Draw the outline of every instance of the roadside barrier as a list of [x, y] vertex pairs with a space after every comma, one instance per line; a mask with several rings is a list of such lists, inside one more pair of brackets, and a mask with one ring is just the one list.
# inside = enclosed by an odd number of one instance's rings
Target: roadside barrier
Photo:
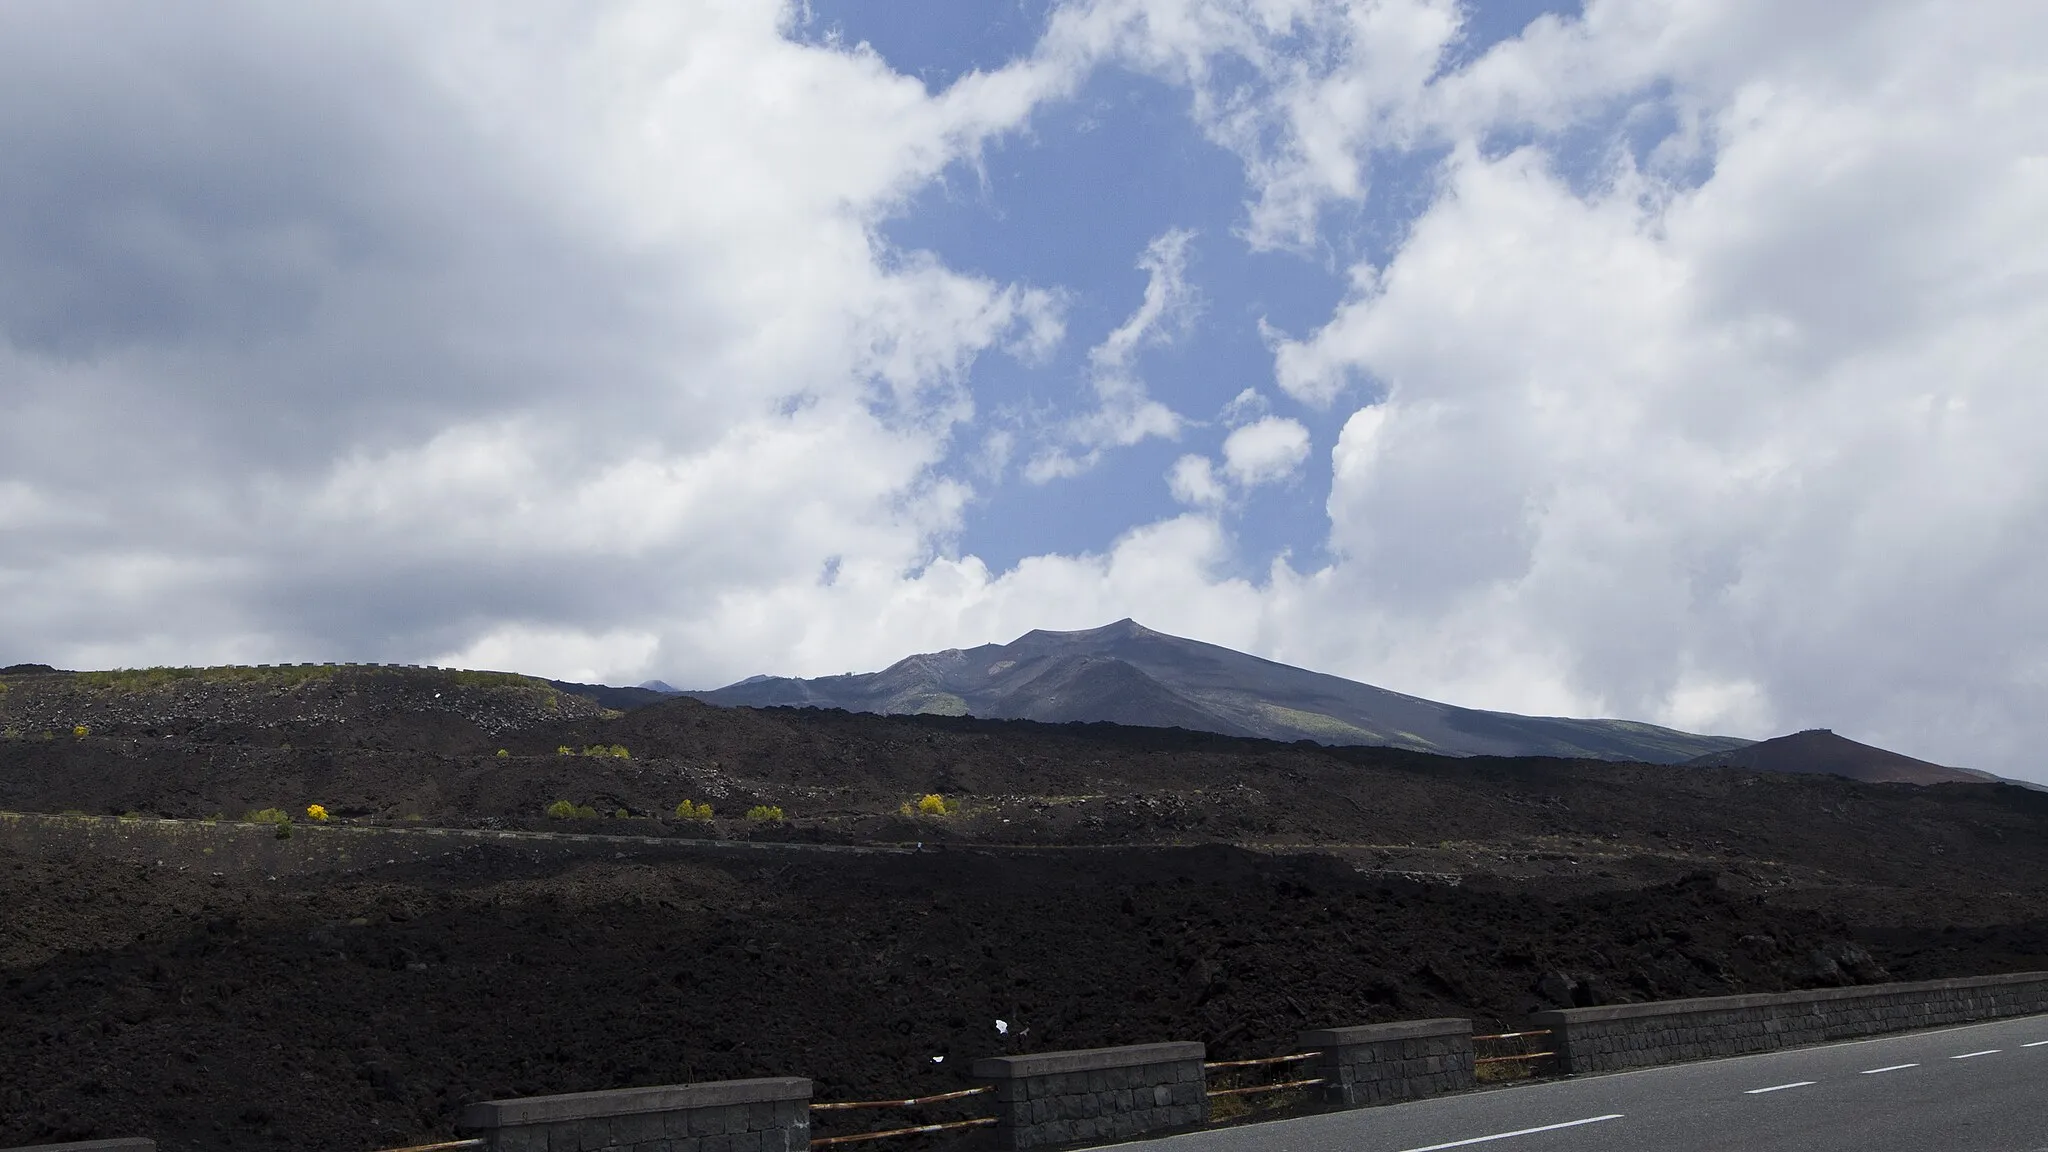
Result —
[[1475, 1074], [1479, 1080], [1486, 1081], [1527, 1078], [1547, 1071], [1558, 1072], [1558, 1053], [1548, 1041], [1554, 1034], [1551, 1029], [1533, 1029], [1520, 1031], [1473, 1036]]
[[[486, 1102], [464, 1108], [456, 1127], [468, 1137], [382, 1152], [794, 1152], [901, 1136], [987, 1128], [1004, 1152], [1112, 1141], [1200, 1128], [1211, 1120], [1211, 1100], [1311, 1088], [1326, 1108], [1357, 1108], [1473, 1088], [1487, 1069], [1549, 1069], [1569, 1075], [1722, 1056], [2002, 1018], [2048, 1014], [2048, 971], [1983, 977], [1570, 1009], [1536, 1013], [1533, 1028], [1474, 1036], [1469, 1020], [1452, 1018], [1303, 1031], [1291, 1055], [1208, 1062], [1203, 1044], [1182, 1042], [994, 1057], [972, 1063], [976, 1087], [901, 1099], [812, 1103], [809, 1079], [772, 1078], [649, 1087]], [[970, 1098], [986, 1099], [992, 1115], [812, 1138], [810, 1116], [817, 1112], [918, 1108]], [[4, 1150], [0, 1152], [156, 1152], [149, 1139], [120, 1139]], [[1249, 1070], [1280, 1070], [1272, 1082], [1210, 1086], [1211, 1073], [1225, 1077]]]
[[[1205, 1095], [1211, 1099], [1252, 1095], [1316, 1086], [1328, 1083], [1324, 1077], [1315, 1077], [1240, 1086], [1207, 1089]], [[1211, 1061], [1204, 1064], [1205, 1073], [1220, 1070], [1261, 1067], [1274, 1067], [1286, 1064], [1319, 1059], [1324, 1055], [1318, 1050], [1281, 1056], [1227, 1061]]]
[[1553, 1030], [1562, 1070], [1569, 1074], [1610, 1071], [1768, 1051], [1789, 1047], [2008, 1017], [2048, 1013], [2048, 972], [2001, 975], [1566, 1009], [1536, 1013], [1531, 1022]]
[[[992, 1126], [998, 1122], [995, 1117], [978, 1117], [955, 1121], [939, 1122], [907, 1127], [809, 1139], [809, 1146], [813, 1148], [848, 1143], [862, 1142], [892, 1137]], [[897, 1100], [812, 1103], [809, 1109], [812, 1113], [844, 1110], [912, 1108], [993, 1093], [993, 1087], [984, 1086], [970, 1089]]]

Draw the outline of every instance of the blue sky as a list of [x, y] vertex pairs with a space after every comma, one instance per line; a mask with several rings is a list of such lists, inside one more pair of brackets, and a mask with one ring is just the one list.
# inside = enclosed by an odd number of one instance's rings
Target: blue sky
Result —
[[[1387, 153], [1375, 160], [1370, 198], [1329, 211], [1315, 251], [1255, 250], [1242, 236], [1249, 190], [1240, 158], [1205, 135], [1190, 116], [1190, 92], [1129, 70], [1100, 70], [1069, 99], [1032, 117], [1028, 131], [994, 141], [981, 154], [954, 165], [879, 229], [892, 246], [937, 252], [952, 267], [1010, 281], [1057, 286], [1067, 293], [1068, 341], [1047, 364], [989, 362], [977, 367], [975, 395], [993, 416], [1062, 411], [1087, 393], [1085, 350], [1121, 323], [1141, 296], [1146, 278], [1136, 258], [1165, 227], [1196, 233], [1190, 279], [1200, 299], [1198, 317], [1172, 345], [1148, 352], [1141, 369], [1153, 393], [1196, 424], [1180, 441], [1146, 441], [1107, 459], [1080, 476], [1036, 484], [1011, 473], [982, 491], [956, 546], [1001, 568], [1042, 552], [1085, 553], [1105, 551], [1130, 525], [1172, 515], [1176, 503], [1160, 479], [1187, 448], [1215, 451], [1229, 430], [1220, 414], [1244, 389], [1257, 389], [1327, 447], [1346, 415], [1288, 401], [1273, 390], [1272, 358], [1259, 323], [1299, 336], [1324, 321], [1346, 293], [1352, 262], [1385, 262], [1412, 218], [1429, 204], [1442, 148]], [[1046, 2], [977, 6], [923, 1], [898, 4], [812, 2], [800, 34], [816, 42], [870, 46], [894, 69], [939, 92], [970, 71], [992, 71], [1033, 52], [1054, 7]], [[1279, 555], [1316, 566], [1326, 563], [1328, 477], [1311, 473], [1250, 492], [1233, 518], [1229, 572], [1256, 577]], [[1577, 4], [1505, 2], [1473, 7], [1445, 66], [1476, 58], [1544, 13], [1576, 13]], [[963, 439], [948, 464], [969, 471], [980, 444]]]
[[1925, 758], [2043, 779], [2048, 715], [2048, 291], [2044, 9], [2038, 2], [1590, 0], [1582, 7], [1438, 0], [1039, 0], [1018, 4], [611, 0], [415, 5], [230, 0], [195, 11], [46, 3], [0, 11], [0, 660], [92, 667], [343, 659], [507, 668], [574, 679], [712, 686], [757, 673], [816, 675], [881, 667], [907, 654], [1121, 619], [1418, 695], [1511, 712], [1628, 717], [1755, 738], [1817, 725]]

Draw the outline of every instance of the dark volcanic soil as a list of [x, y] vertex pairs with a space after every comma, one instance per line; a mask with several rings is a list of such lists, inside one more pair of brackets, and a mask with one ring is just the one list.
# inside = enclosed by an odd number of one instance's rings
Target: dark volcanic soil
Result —
[[[151, 1134], [169, 1150], [230, 1147], [365, 1150], [441, 1136], [467, 1100], [694, 1079], [807, 1074], [829, 1100], [957, 1087], [975, 1055], [1192, 1038], [1224, 1057], [1284, 1053], [1299, 1029], [1448, 1014], [1508, 1024], [1538, 1007], [2048, 967], [2048, 797], [2011, 787], [1867, 785], [1831, 778], [1553, 761], [1463, 761], [1140, 730], [721, 710], [681, 701], [610, 717], [532, 686], [367, 670], [209, 688], [0, 677], [0, 809], [193, 816], [322, 802], [358, 829], [301, 827], [286, 842], [255, 826], [0, 818], [0, 1145], [101, 1135]], [[362, 826], [439, 824], [658, 837], [659, 843], [473, 840]], [[714, 849], [680, 836], [927, 843], [919, 854]], [[538, 809], [558, 797], [634, 818], [549, 822]], [[895, 810], [927, 790], [955, 800], [955, 816], [910, 820]], [[712, 826], [657, 820], [685, 796], [714, 802]], [[753, 802], [784, 806], [787, 825], [753, 825], [733, 817]], [[598, 744], [630, 747], [628, 760], [557, 754]]]

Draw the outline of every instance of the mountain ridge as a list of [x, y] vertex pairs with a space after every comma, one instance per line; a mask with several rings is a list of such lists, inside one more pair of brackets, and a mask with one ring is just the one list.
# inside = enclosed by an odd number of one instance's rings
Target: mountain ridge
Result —
[[1106, 722], [1292, 741], [1305, 739], [1327, 744], [1383, 746], [1454, 755], [1538, 755], [1677, 763], [1746, 746], [1748, 739], [1688, 733], [1635, 721], [1526, 716], [1458, 707], [1152, 630], [1128, 618], [1098, 628], [1074, 631], [1031, 630], [1009, 643], [913, 654], [879, 671], [812, 678], [757, 676], [717, 689], [684, 693], [704, 702], [728, 706], [837, 708], [859, 713], [960, 715], [1053, 722]]

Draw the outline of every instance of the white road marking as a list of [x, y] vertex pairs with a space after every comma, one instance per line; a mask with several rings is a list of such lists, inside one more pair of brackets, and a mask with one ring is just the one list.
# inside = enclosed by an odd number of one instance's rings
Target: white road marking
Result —
[[1921, 1066], [1917, 1063], [1907, 1063], [1866, 1070], [1860, 1073], [1864, 1075], [1876, 1074], [1899, 1070], [1907, 1069]]
[[1623, 1114], [1609, 1114], [1594, 1117], [1449, 1142], [1402, 1150], [1402, 1152], [1437, 1152], [1441, 1150], [1468, 1146], [1527, 1135], [1575, 1127], [1623, 1118]]
[[2042, 1040], [2044, 1041], [2039, 1041], [2022, 1044], [2021, 1047], [2028, 1048], [2043, 1046], [2048, 1044], [2048, 1040]]
[[1816, 1081], [1801, 1081], [1744, 1091], [1746, 1094], [1760, 1094], [1774, 1092], [1794, 1088], [1813, 1085]]
[[1957, 1060], [1973, 1058], [1979, 1056], [1998, 1053], [2002, 1050], [1993, 1049], [1979, 1051], [1948, 1057], [1953, 1060]]

